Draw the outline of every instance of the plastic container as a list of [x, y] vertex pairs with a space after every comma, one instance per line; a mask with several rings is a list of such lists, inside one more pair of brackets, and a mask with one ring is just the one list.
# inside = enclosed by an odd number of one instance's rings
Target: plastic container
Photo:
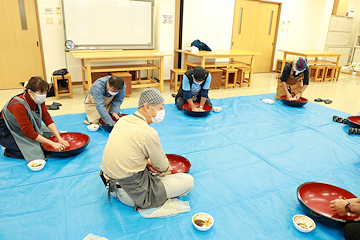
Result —
[[201, 212], [196, 214], [192, 217], [192, 222], [195, 228], [201, 231], [206, 231], [210, 229], [214, 224], [214, 218], [209, 214]]
[[27, 166], [33, 171], [39, 171], [44, 168], [44, 167], [46, 163], [46, 161], [42, 159], [36, 159], [38, 160], [34, 160], [28, 163]]

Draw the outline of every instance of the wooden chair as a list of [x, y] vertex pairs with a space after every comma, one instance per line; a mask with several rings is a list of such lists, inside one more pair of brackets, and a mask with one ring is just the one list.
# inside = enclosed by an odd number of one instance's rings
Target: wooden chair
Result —
[[[250, 73], [251, 69], [248, 67], [236, 67], [237, 70], [238, 68], [238, 73], [237, 82], [239, 85], [239, 87], [242, 87], [243, 84], [248, 84], [248, 87], [252, 86], [251, 85]], [[250, 76], [246, 78], [246, 75], [244, 74], [248, 74]]]
[[211, 78], [210, 91], [212, 88], [216, 88], [220, 89], [222, 84], [222, 76], [223, 70], [215, 68], [207, 68], [206, 70], [211, 74]]
[[333, 81], [334, 80], [338, 81], [339, 79], [340, 74], [341, 66], [335, 66], [333, 77]]
[[326, 66], [324, 65], [310, 65], [309, 68], [309, 79], [313, 80], [315, 83], [318, 79], [318, 81], [323, 81]]
[[327, 67], [326, 65], [325, 72], [323, 80], [325, 82], [327, 80], [332, 81], [334, 79], [334, 75], [336, 66], [332, 65], [328, 65]]
[[59, 96], [70, 96], [70, 98], [73, 98], [72, 86], [71, 79], [71, 75], [70, 73], [66, 73], [68, 74], [64, 75], [64, 79], [67, 79], [67, 89], [65, 89], [59, 90], [58, 80], [63, 80], [63, 79], [62, 75], [52, 75], [53, 81], [54, 92], [57, 100], [59, 100]]
[[132, 76], [132, 80], [137, 80], [138, 82], [139, 83], [140, 83], [141, 77], [141, 71], [139, 70], [134, 70], [132, 71], [128, 71]]
[[[283, 65], [283, 59], [277, 59], [276, 69], [276, 73], [277, 72], [281, 73], [282, 63]], [[286, 64], [290, 62], [294, 61], [296, 60], [287, 60], [289, 59], [285, 60], [285, 64]]]
[[126, 91], [125, 95], [129, 97], [133, 96], [132, 95], [132, 74], [128, 72], [112, 72], [114, 73], [110, 73], [115, 76], [121, 77], [126, 85]]
[[225, 76], [224, 86], [226, 90], [228, 86], [235, 88], [236, 84], [237, 72], [238, 70], [234, 68], [220, 68], [223, 72], [223, 73]]
[[178, 86], [178, 78], [180, 75], [180, 83], [181, 85], [182, 81], [183, 74], [188, 70], [184, 69], [170, 69], [170, 92], [172, 88], [175, 91], [173, 92], [177, 92], [179, 87]]

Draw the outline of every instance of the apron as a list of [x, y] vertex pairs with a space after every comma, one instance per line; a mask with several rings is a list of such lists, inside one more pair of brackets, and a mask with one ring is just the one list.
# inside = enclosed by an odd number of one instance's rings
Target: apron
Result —
[[[302, 85], [301, 81], [304, 79], [304, 72], [302, 72], [296, 77], [294, 77], [294, 67], [296, 63], [295, 61], [294, 61], [289, 75], [286, 82], [285, 81], [287, 90], [290, 86], [290, 91], [292, 95], [295, 95], [301, 91]], [[276, 96], [275, 97], [276, 99], [281, 100], [281, 96], [287, 95], [283, 88], [281, 83], [281, 79], [278, 79], [277, 92]]]
[[[99, 120], [101, 117], [99, 113], [96, 108], [94, 98], [89, 92], [85, 100], [85, 109], [88, 121], [91, 123], [95, 123], [95, 124], [99, 123]], [[109, 97], [104, 96], [104, 102], [106, 110], [109, 112], [111, 111], [112, 103], [111, 103], [113, 99], [116, 95]]]
[[[50, 156], [50, 154], [43, 151], [40, 143], [25, 136], [21, 131], [19, 124], [14, 116], [7, 108], [11, 100], [3, 107], [3, 114], [5, 123], [10, 132], [19, 148], [26, 161], [29, 162], [36, 159], [42, 159], [47, 160]], [[53, 135], [50, 130], [46, 126], [41, 124], [42, 120], [42, 110], [40, 105], [38, 105], [39, 113], [31, 110], [29, 106], [25, 100], [16, 96], [14, 98], [24, 105], [28, 113], [28, 116], [35, 131], [46, 138], [47, 138]]]
[[129, 177], [121, 179], [113, 179], [109, 177], [101, 171], [100, 175], [105, 185], [108, 186], [108, 192], [109, 204], [110, 202], [110, 193], [114, 191], [117, 192], [118, 188], [122, 188], [131, 198], [135, 203], [134, 209], [136, 210], [139, 208], [143, 209], [159, 207], [163, 205], [167, 200], [167, 196], [165, 188], [163, 184], [159, 178], [151, 174], [146, 167], [145, 170], [137, 173]]

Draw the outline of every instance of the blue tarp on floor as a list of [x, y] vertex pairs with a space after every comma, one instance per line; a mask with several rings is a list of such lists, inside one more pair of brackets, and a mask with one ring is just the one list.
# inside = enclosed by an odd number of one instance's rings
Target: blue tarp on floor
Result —
[[[77, 156], [65, 159], [50, 158], [44, 169], [38, 172], [32, 172], [26, 165], [26, 161], [4, 157], [0, 149], [0, 239], [82, 239], [90, 233], [110, 239], [307, 239], [342, 239], [342, 230], [326, 226], [319, 223], [314, 231], [308, 234], [301, 233], [293, 227], [292, 218], [294, 214], [304, 214], [297, 200], [296, 191], [297, 187], [304, 182], [315, 181], [330, 183], [351, 191], [355, 195], [360, 196], [360, 136], [347, 134], [348, 126], [331, 121], [334, 114], [346, 118], [348, 114], [310, 102], [302, 108], [287, 107], [277, 100], [272, 106], [263, 102], [260, 98], [274, 98], [274, 94], [265, 94], [212, 100], [214, 106], [222, 106], [222, 111], [203, 118], [193, 118], [176, 109], [174, 104], [165, 104], [166, 116], [163, 122], [152, 126], [158, 131], [165, 152], [181, 155], [189, 159], [192, 165], [190, 172], [195, 180], [195, 186], [188, 195], [179, 199], [189, 201], [192, 211], [168, 218], [146, 219], [142, 218], [139, 213], [112, 198], [111, 203], [107, 204], [107, 193], [99, 176], [102, 155], [109, 133], [102, 130], [95, 132], [89, 132], [83, 122], [85, 114], [66, 115], [53, 117], [58, 129], [85, 133], [89, 135], [91, 140], [86, 150]], [[198, 212], [208, 212], [216, 219], [213, 228], [206, 232], [196, 231], [191, 222], [191, 217]], [[133, 114], [137, 109], [123, 109], [123, 113]]]

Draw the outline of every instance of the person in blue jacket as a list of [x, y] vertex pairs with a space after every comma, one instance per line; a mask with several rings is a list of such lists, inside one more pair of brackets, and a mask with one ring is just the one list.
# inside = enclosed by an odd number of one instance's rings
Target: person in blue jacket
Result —
[[[208, 92], [210, 87], [211, 81], [211, 74], [202, 67], [198, 66], [185, 72], [183, 76], [183, 81], [181, 86], [175, 98], [175, 103], [178, 109], [182, 111], [182, 105], [188, 102], [192, 110], [193, 111], [204, 111], [204, 105], [206, 104], [212, 106], [212, 104], [208, 96]], [[198, 107], [195, 106], [194, 102], [200, 103], [200, 106]]]
[[92, 86], [85, 99], [84, 105], [86, 113], [89, 123], [99, 123], [100, 118], [108, 125], [114, 126], [115, 122], [112, 118], [118, 120], [121, 115], [120, 107], [124, 99], [126, 91], [126, 86], [124, 82], [121, 77], [108, 75], [104, 77], [97, 79]]

